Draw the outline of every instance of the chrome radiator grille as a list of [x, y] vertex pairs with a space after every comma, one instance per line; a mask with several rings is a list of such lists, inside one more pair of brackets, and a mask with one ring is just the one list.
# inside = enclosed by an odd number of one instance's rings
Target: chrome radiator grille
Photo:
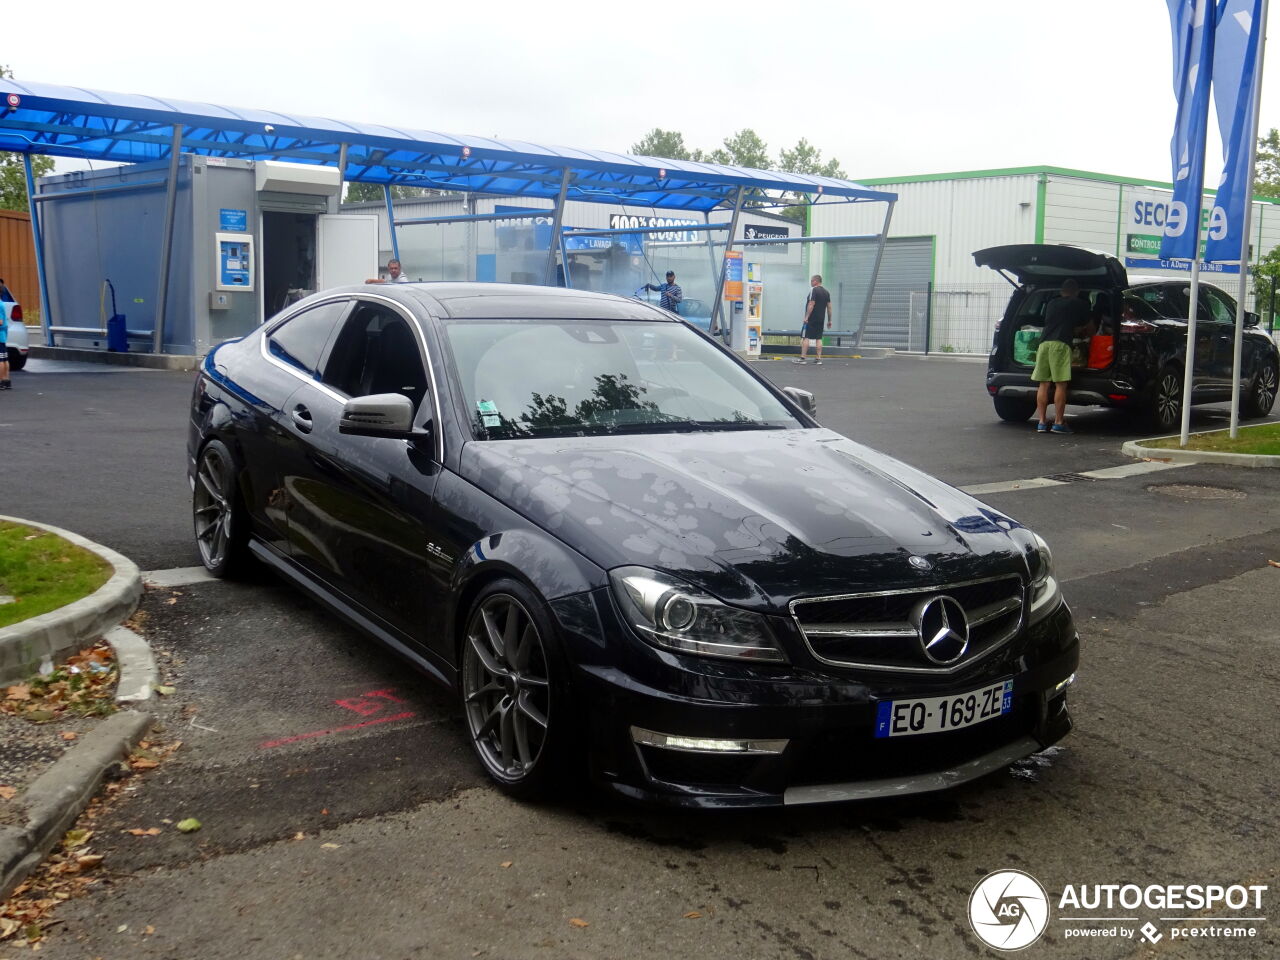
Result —
[[[1022, 577], [1008, 576], [929, 587], [796, 600], [790, 604], [791, 613], [813, 655], [827, 664], [873, 670], [943, 674], [959, 670], [995, 651], [1015, 635], [1022, 624], [1025, 604], [1025, 585]], [[927, 660], [912, 614], [933, 597], [951, 597], [963, 608], [969, 631], [969, 649], [953, 664], [939, 666]]]

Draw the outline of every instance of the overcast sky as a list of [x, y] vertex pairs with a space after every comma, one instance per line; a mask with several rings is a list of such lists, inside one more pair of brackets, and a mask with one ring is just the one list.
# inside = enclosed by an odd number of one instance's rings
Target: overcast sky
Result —
[[[726, 4], [689, 0], [648, 4], [595, 2], [428, 4], [293, 2], [212, 3], [75, 3], [8, 3], [3, 22], [1, 59], [22, 79], [386, 124], [625, 152], [654, 125], [683, 132], [687, 144], [710, 149], [739, 128], [753, 127], [776, 153], [804, 136], [855, 179], [1044, 164], [1151, 180], [1170, 180], [1169, 140], [1173, 115], [1168, 15], [1164, 0], [898, 0], [894, 2]], [[1264, 84], [1261, 127], [1280, 126], [1279, 65]], [[1220, 150], [1212, 130], [1207, 180], [1212, 187], [1220, 170]]]

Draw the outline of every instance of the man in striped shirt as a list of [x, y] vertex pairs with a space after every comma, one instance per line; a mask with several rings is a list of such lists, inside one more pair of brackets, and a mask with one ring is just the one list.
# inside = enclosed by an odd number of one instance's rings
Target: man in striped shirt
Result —
[[676, 276], [674, 271], [668, 270], [666, 274], [666, 282], [659, 285], [645, 283], [645, 290], [660, 292], [660, 306], [674, 313], [679, 313], [678, 305], [683, 299], [682, 289], [676, 282]]

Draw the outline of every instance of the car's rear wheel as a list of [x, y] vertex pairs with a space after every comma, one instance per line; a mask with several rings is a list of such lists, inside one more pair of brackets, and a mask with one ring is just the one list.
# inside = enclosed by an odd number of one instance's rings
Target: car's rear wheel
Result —
[[998, 418], [1008, 422], [1025, 422], [1036, 412], [1036, 402], [1031, 399], [1002, 397], [993, 397], [994, 408]]
[[221, 441], [212, 440], [203, 447], [198, 458], [192, 504], [194, 532], [203, 564], [215, 577], [224, 578], [237, 576], [245, 572], [249, 564], [247, 519], [236, 481], [236, 467], [230, 451]]
[[1276, 399], [1278, 385], [1280, 385], [1280, 373], [1274, 360], [1264, 360], [1242, 404], [1242, 413], [1249, 418], [1263, 417], [1270, 413]]
[[1149, 407], [1149, 416], [1152, 426], [1159, 431], [1170, 431], [1180, 424], [1182, 412], [1183, 372], [1181, 368], [1171, 364], [1163, 368], [1158, 377]]
[[11, 371], [20, 371], [25, 367], [27, 356], [15, 350], [9, 352], [9, 363]]
[[565, 670], [555, 643], [554, 629], [540, 597], [519, 581], [507, 579], [494, 582], [481, 591], [471, 606], [462, 643], [461, 699], [472, 746], [490, 778], [506, 792], [520, 799], [535, 799], [553, 792], [565, 770], [570, 736]]

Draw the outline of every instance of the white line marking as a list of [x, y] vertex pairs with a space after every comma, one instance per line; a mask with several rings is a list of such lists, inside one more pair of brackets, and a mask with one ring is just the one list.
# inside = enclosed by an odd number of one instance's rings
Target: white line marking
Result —
[[[1162, 471], [1188, 465], [1184, 463], [1174, 463], [1158, 461], [1145, 461], [1088, 471], [1081, 471], [1076, 475], [1097, 480], [1119, 479]], [[1067, 482], [1055, 480], [1046, 477], [1013, 480], [958, 487], [963, 492], [975, 496], [1063, 485]]]
[[165, 570], [144, 571], [142, 575], [144, 583], [149, 586], [162, 587], [175, 587], [216, 580], [203, 566], [193, 567], [176, 568]]

